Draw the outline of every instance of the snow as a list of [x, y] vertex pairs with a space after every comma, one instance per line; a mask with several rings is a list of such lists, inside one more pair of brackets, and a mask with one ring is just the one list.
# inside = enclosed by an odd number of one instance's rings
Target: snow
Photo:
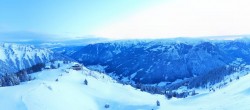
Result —
[[3, 47], [0, 46], [0, 60], [5, 61], [6, 57], [5, 52], [3, 48]]
[[132, 79], [136, 76], [138, 72], [139, 72], [143, 70], [142, 68], [138, 70], [134, 73], [132, 74], [131, 75], [130, 79]]
[[[34, 46], [21, 45], [17, 44], [3, 43], [4, 44], [0, 44], [0, 60], [7, 63], [12, 62], [14, 63], [12, 65], [19, 70], [19, 69], [23, 69], [31, 66], [35, 64], [33, 63], [40, 63], [37, 59], [43, 60], [46, 59], [50, 59], [52, 52], [50, 50], [46, 49], [42, 49], [34, 48]], [[28, 64], [24, 63], [26, 60]]]
[[133, 79], [137, 74], [137, 72], [136, 72], [132, 74], [131, 75], [131, 79]]
[[166, 85], [170, 82], [161, 82], [158, 84], [157, 85], [161, 87]]
[[101, 72], [105, 72], [105, 70], [107, 67], [108, 66], [95, 65], [91, 65], [86, 67], [89, 68], [89, 69]]
[[149, 51], [164, 51], [165, 49], [165, 47], [159, 47], [161, 46], [154, 48]]
[[[158, 98], [154, 96], [147, 93], [136, 90], [131, 86], [119, 84], [107, 75], [92, 71], [88, 70], [85, 68], [83, 72], [69, 69], [70, 65], [64, 65], [58, 69], [51, 69], [36, 73], [32, 74], [32, 77], [35, 77], [37, 79], [27, 82], [21, 84], [21, 85], [9, 87], [0, 87], [0, 98], [1, 96], [0, 105], [1, 109], [16, 110], [70, 110], [68, 109], [77, 110], [97, 110], [104, 109], [105, 104], [110, 104], [110, 110], [124, 110], [136, 108], [140, 109], [147, 108], [156, 108], [155, 102]], [[84, 85], [83, 82], [86, 78], [88, 82], [88, 85]], [[54, 81], [58, 78], [58, 82]], [[64, 72], [69, 70], [69, 73]], [[163, 95], [159, 97], [164, 98]]]
[[117, 49], [113, 51], [116, 55], [117, 54], [121, 53], [121, 50], [119, 49]]
[[[173, 98], [170, 100], [166, 99], [163, 95], [153, 95], [136, 89], [128, 85], [123, 85], [118, 83], [110, 77], [104, 74], [89, 70], [84, 67], [83, 71], [77, 71], [69, 69], [73, 64], [63, 65], [57, 69], [48, 69], [31, 75], [37, 79], [31, 81], [22, 83], [21, 85], [9, 87], [0, 87], [0, 98], [1, 96], [0, 105], [1, 109], [6, 110], [77, 110], [104, 110], [105, 103], [111, 106], [106, 110], [152, 110], [150, 109], [159, 110], [249, 110], [250, 108], [249, 104], [250, 98], [250, 85], [247, 83], [250, 79], [250, 74], [243, 76], [238, 80], [232, 80], [234, 81], [222, 89], [218, 89], [214, 92], [207, 92], [201, 93], [195, 96], [190, 96], [184, 99], [179, 99]], [[156, 101], [159, 100], [161, 105], [160, 107], [156, 107]], [[88, 82], [88, 85], [84, 85], [85, 78]]]
[[36, 58], [45, 59], [50, 59], [51, 55], [52, 52], [47, 49], [38, 49], [33, 47], [35, 46], [20, 45], [16, 44], [4, 43], [0, 45], [0, 60], [8, 62], [13, 62], [14, 64], [13, 66], [17, 67], [18, 69], [22, 69], [28, 66], [22, 63], [16, 63], [19, 62], [23, 62], [25, 60], [31, 61], [29, 62], [28, 63], [30, 64], [29, 66], [31, 66], [31, 64], [29, 63], [33, 62], [37, 62], [35, 60]]
[[202, 94], [184, 99], [180, 100], [173, 101], [171, 102], [175, 104], [179, 104], [182, 106], [176, 106], [171, 108], [177, 109], [181, 109], [187, 108], [191, 110], [193, 109], [194, 110], [198, 109], [203, 110], [246, 110], [250, 109], [249, 103], [250, 99], [249, 96], [250, 94], [246, 94], [246, 92], [249, 92], [250, 85], [247, 83], [245, 82], [248, 82], [250, 78], [250, 75], [246, 75], [248, 76], [241, 77], [243, 78], [232, 83], [228, 86], [213, 93], [207, 94]]

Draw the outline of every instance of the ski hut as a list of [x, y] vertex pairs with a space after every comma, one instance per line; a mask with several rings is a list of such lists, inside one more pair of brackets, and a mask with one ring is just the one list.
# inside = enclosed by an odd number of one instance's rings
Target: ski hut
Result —
[[82, 68], [80, 64], [77, 63], [73, 65], [72, 68], [74, 70], [79, 70], [77, 71], [82, 70]]
[[48, 65], [46, 65], [44, 69], [50, 69], [52, 68]]
[[46, 63], [44, 69], [51, 69], [51, 63], [49, 62], [50, 63]]

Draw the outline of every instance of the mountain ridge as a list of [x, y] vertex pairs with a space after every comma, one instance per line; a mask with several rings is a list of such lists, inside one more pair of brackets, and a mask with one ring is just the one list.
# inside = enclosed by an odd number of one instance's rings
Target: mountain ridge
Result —
[[[223, 74], [226, 75], [231, 74], [236, 67], [229, 64], [233, 62], [238, 58], [242, 58], [242, 63], [250, 64], [250, 59], [246, 56], [250, 55], [250, 43], [245, 41], [241, 39], [237, 39], [239, 40], [207, 41], [199, 40], [197, 41], [186, 43], [186, 40], [177, 42], [165, 40], [139, 41], [120, 41], [92, 44], [87, 45], [78, 50], [64, 55], [67, 55], [82, 63], [87, 66], [96, 65], [100, 65], [105, 67], [104, 69], [107, 74], [109, 74], [120, 81], [126, 82], [134, 84], [138, 83], [147, 84], [153, 84], [163, 82], [173, 82], [179, 79], [192, 78], [196, 76], [210, 74], [217, 71], [227, 72]], [[230, 69], [226, 67], [231, 66]]]

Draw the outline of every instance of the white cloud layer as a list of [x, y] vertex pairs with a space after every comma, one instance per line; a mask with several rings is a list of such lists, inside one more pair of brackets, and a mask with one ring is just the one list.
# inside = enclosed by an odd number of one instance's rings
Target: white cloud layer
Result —
[[250, 34], [250, 6], [249, 8], [250, 0], [170, 0], [163, 4], [146, 9], [142, 11], [136, 12], [132, 15], [114, 22], [112, 24], [105, 26], [101, 28], [97, 31], [92, 34], [99, 36], [118, 39], [131, 38], [155, 38], [178, 37], [189, 37], [210, 36], [225, 35], [229, 35]]

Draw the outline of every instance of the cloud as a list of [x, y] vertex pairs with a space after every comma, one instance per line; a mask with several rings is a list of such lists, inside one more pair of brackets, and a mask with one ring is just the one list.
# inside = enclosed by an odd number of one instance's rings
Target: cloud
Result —
[[143, 10], [111, 24], [103, 27], [93, 33], [98, 36], [100, 36], [118, 39], [131, 38], [155, 38], [178, 37], [191, 37], [210, 36], [233, 35], [250, 34], [250, 6], [249, 8], [250, 0], [174, 0], [166, 1], [166, 3]]

